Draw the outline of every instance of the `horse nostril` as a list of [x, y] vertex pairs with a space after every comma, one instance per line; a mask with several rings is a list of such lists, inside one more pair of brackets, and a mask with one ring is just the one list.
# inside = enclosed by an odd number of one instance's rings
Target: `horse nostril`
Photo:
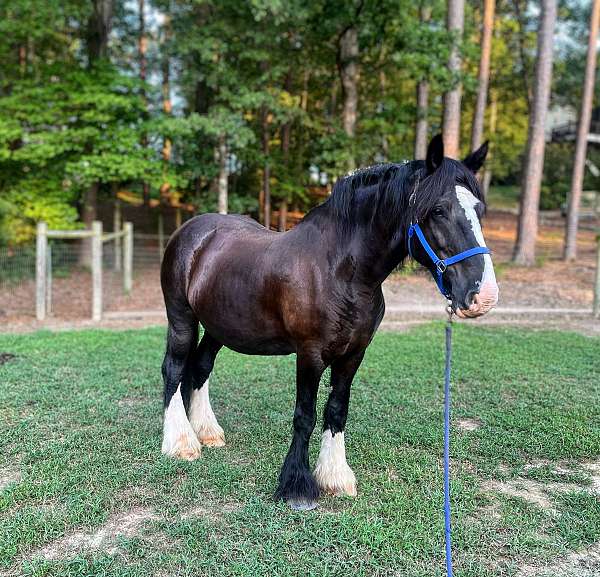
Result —
[[468, 309], [475, 301], [475, 297], [480, 292], [477, 290], [472, 290], [467, 293], [467, 294], [465, 298], [465, 303]]

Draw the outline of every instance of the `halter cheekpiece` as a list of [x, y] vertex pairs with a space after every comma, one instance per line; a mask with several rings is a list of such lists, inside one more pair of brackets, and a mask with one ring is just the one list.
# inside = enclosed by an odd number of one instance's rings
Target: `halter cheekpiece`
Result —
[[446, 288], [443, 281], [443, 275], [447, 268], [452, 265], [478, 254], [491, 254], [489, 248], [480, 246], [471, 248], [445, 259], [440, 259], [427, 241], [418, 223], [411, 224], [408, 230], [408, 252], [413, 259], [412, 243], [413, 237], [416, 235], [422, 246], [432, 261], [435, 267], [435, 274], [432, 274], [440, 292], [446, 298], [450, 299], [450, 292]]

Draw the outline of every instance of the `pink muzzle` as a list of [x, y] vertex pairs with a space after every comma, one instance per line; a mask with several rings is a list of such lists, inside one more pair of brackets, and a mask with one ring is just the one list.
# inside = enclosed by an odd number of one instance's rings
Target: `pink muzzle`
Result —
[[456, 309], [456, 315], [460, 318], [473, 318], [481, 316], [488, 312], [497, 304], [499, 293], [498, 285], [494, 282], [490, 282], [488, 281], [483, 284], [478, 294], [475, 295], [474, 300], [468, 309]]

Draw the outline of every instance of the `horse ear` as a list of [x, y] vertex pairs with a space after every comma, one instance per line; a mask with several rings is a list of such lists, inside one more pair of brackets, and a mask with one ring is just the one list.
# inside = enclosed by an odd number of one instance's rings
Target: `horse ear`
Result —
[[474, 173], [477, 173], [484, 163], [488, 152], [489, 146], [489, 141], [485, 141], [483, 145], [478, 149], [469, 154], [463, 161], [463, 164], [470, 170]]
[[430, 174], [436, 171], [442, 163], [444, 158], [444, 147], [442, 135], [438, 134], [432, 138], [427, 149], [426, 162], [427, 173]]

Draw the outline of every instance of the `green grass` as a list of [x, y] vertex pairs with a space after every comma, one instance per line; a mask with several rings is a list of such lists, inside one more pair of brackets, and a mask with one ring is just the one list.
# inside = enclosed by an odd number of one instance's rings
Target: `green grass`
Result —
[[[443, 327], [435, 323], [404, 334], [383, 333], [376, 337], [355, 380], [347, 436], [348, 459], [359, 480], [358, 499], [324, 497], [318, 510], [300, 514], [271, 499], [279, 468], [289, 443], [293, 407], [294, 357], [246, 357], [225, 350], [219, 355], [211, 386], [213, 407], [227, 435], [227, 448], [204, 450], [202, 458], [194, 463], [175, 462], [160, 455], [161, 405], [160, 365], [164, 343], [163, 329], [123, 332], [94, 331], [0, 336], [0, 351], [18, 355], [0, 368], [0, 473], [19, 470], [22, 478], [0, 491], [0, 574], [80, 576], [276, 576], [401, 575], [405, 577], [443, 576], [442, 451]], [[456, 573], [461, 577], [512, 575], [521, 563], [541, 562], [600, 540], [600, 501], [589, 490], [589, 477], [580, 463], [600, 456], [600, 341], [569, 333], [525, 331], [460, 325], [455, 330], [453, 418], [477, 418], [483, 425], [474, 432], [453, 431], [452, 490]], [[74, 532], [93, 532], [115, 516], [140, 508], [155, 514], [133, 535], [121, 538], [113, 550], [72, 551], [53, 561], [35, 555], [42, 547]], [[481, 485], [490, 479], [503, 480], [534, 475], [547, 482], [555, 512], [545, 511], [521, 498], [486, 494]], [[526, 471], [525, 465], [539, 458], [570, 463], [569, 481], [581, 487], [568, 493], [552, 492], [552, 470]], [[318, 450], [318, 432], [310, 449], [313, 464]], [[319, 397], [320, 414], [328, 389], [323, 385]]]

